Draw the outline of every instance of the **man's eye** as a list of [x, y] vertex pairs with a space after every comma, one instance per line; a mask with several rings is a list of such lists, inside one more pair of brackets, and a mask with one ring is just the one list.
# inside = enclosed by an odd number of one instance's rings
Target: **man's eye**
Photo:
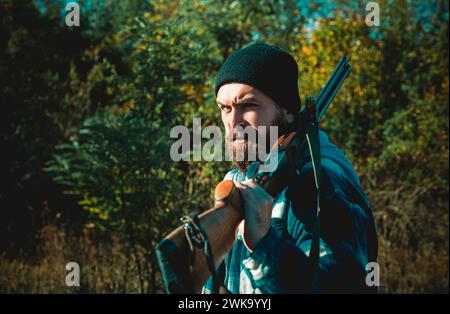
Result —
[[221, 110], [225, 112], [229, 112], [231, 109], [231, 107], [229, 106], [221, 106]]

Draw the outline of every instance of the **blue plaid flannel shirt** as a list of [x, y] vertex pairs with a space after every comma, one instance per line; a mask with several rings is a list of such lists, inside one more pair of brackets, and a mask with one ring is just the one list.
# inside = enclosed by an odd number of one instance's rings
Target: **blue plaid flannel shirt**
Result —
[[[298, 161], [296, 179], [279, 194], [275, 197], [272, 214], [272, 226], [268, 233], [258, 242], [252, 254], [247, 250], [240, 235], [219, 269], [224, 284], [231, 293], [267, 293], [371, 293], [377, 291], [377, 287], [369, 287], [366, 283], [367, 270], [366, 265], [370, 262], [376, 262], [378, 247], [375, 225], [369, 203], [361, 188], [357, 174], [341, 149], [330, 142], [325, 132], [320, 131], [321, 152], [323, 173], [325, 178], [322, 183], [320, 253], [318, 272], [313, 272], [314, 266], [308, 261], [312, 237], [312, 228], [315, 218], [315, 195], [312, 166], [308, 151]], [[236, 168], [226, 174], [225, 179], [239, 181], [246, 180], [245, 175]], [[212, 281], [210, 277], [203, 288], [203, 293], [212, 293]]]

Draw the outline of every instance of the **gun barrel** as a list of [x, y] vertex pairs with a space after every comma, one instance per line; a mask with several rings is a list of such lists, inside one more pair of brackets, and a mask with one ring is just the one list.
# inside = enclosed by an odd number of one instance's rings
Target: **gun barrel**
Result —
[[317, 104], [318, 120], [320, 121], [327, 109], [329, 105], [334, 98], [343, 83], [350, 73], [351, 71], [351, 67], [348, 63], [348, 58], [345, 56], [341, 58], [341, 59], [338, 65], [332, 74], [330, 78], [318, 96], [316, 106]]

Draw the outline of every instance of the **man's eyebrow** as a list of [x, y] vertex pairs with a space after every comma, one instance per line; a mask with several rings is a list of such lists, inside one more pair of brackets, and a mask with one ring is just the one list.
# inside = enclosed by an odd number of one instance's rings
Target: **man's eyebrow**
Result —
[[[237, 101], [239, 102], [233, 103], [233, 105], [241, 105], [255, 102], [259, 102], [259, 101], [256, 97], [252, 96], [247, 98]], [[217, 101], [217, 104], [220, 106], [229, 106], [221, 103], [221, 102]]]

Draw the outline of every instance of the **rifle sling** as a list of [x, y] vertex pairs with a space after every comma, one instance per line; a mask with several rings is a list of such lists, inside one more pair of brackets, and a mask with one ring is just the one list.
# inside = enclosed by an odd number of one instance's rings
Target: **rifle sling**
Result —
[[305, 130], [312, 163], [316, 189], [316, 217], [313, 228], [313, 232], [309, 256], [312, 269], [312, 286], [317, 286], [319, 268], [320, 248], [320, 203], [322, 170], [321, 161], [321, 157], [318, 122], [317, 121], [316, 116], [313, 112], [305, 125]]

